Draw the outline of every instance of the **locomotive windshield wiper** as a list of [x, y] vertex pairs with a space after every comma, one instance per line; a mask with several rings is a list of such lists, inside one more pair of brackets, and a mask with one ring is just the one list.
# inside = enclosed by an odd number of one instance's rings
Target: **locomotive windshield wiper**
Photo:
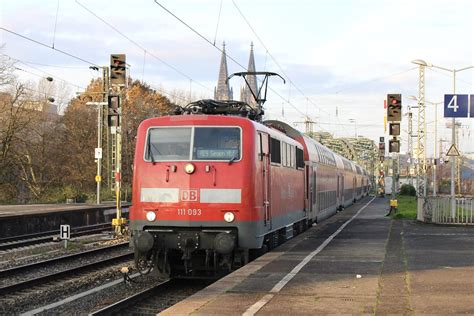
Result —
[[147, 152], [148, 156], [150, 157], [153, 165], [157, 164], [156, 163], [156, 160], [155, 162], [152, 150], [152, 145], [150, 139], [152, 137], [148, 137], [147, 142], [147, 147], [148, 145]]
[[238, 155], [233, 156], [229, 161], [228, 164], [230, 165], [235, 161], [238, 159]]

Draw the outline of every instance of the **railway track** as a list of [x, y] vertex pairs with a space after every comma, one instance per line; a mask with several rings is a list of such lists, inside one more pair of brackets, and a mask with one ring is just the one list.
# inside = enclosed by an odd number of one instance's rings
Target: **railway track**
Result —
[[[9, 250], [33, 245], [45, 243], [54, 241], [54, 237], [58, 237], [58, 231], [48, 231], [39, 233], [24, 235], [8, 237], [0, 239], [0, 251]], [[71, 232], [71, 237], [77, 237], [99, 233], [103, 232], [105, 230], [112, 230], [112, 225], [109, 223], [101, 223], [103, 224], [98, 224], [87, 226], [73, 228]]]
[[120, 254], [86, 263], [72, 268], [68, 268], [34, 277], [10, 283], [4, 281], [19, 275], [23, 275], [33, 271], [39, 271], [46, 268], [51, 269], [52, 265], [60, 264], [65, 264], [79, 260], [83, 262], [85, 258], [96, 256], [108, 251], [113, 251], [128, 248], [128, 242], [110, 246], [65, 256], [7, 269], [0, 271], [0, 277], [3, 284], [0, 287], [0, 296], [7, 295], [54, 281], [84, 273], [106, 266], [130, 260], [133, 258], [133, 253], [128, 251], [124, 254]]
[[163, 282], [155, 286], [128, 297], [94, 312], [89, 314], [90, 315], [98, 316], [113, 315], [154, 315], [184, 299], [195, 293], [210, 284], [210, 281], [196, 280], [171, 279]]

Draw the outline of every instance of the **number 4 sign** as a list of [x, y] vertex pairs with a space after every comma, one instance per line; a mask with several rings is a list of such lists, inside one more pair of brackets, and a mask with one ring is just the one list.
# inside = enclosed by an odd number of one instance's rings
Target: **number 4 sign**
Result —
[[445, 94], [444, 99], [444, 117], [464, 118], [468, 118], [469, 103], [474, 103], [472, 102], [468, 102], [473, 100], [474, 95], [460, 94]]

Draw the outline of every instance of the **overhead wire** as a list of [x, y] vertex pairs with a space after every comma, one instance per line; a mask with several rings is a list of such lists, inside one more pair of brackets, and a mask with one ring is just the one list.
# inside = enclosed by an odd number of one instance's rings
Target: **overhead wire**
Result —
[[36, 65], [46, 67], [58, 68], [65, 69], [79, 69], [84, 70], [84, 67], [82, 66], [69, 66], [57, 65], [53, 65], [41, 63], [34, 62], [23, 60], [22, 59], [22, 63]]
[[[453, 78], [453, 76], [447, 73], [445, 72], [447, 71], [443, 71], [436, 69], [431, 68], [433, 67], [426, 67], [427, 69], [431, 71], [442, 75], [448, 77]], [[456, 78], [456, 82], [461, 82], [472, 87], [474, 84], [473, 82], [469, 82], [462, 79]]]
[[54, 31], [52, 47], [54, 48], [56, 35], [57, 25], [59, 9], [59, 4], [60, 0], [57, 0], [56, 19], [55, 17]]
[[[406, 70], [399, 72], [394, 73], [384, 76], [359, 82], [354, 84], [347, 88], [341, 89], [334, 92], [334, 94], [339, 94], [339, 93], [347, 91], [352, 90], [358, 86], [365, 84], [369, 84], [370, 83], [379, 81], [393, 77], [401, 75], [407, 73], [416, 69], [418, 69], [418, 67], [413, 67]], [[323, 92], [328, 91], [333, 89], [334, 88], [329, 88], [322, 91]]]
[[[182, 24], [185, 26], [199, 37], [216, 49], [223, 54], [223, 50], [218, 47], [198, 31], [183, 20], [159, 2], [156, 0], [154, 0], [155, 3], [165, 11], [172, 16]], [[302, 115], [306, 115], [288, 100], [285, 98], [280, 94], [270, 87], [268, 89], [278, 96], [279, 97], [286, 103], [289, 105], [299, 113]], [[226, 56], [232, 61], [246, 71], [246, 67], [243, 65], [233, 57], [226, 52]]]
[[154, 54], [137, 42], [128, 36], [113, 25], [105, 20], [83, 4], [76, 0], [74, 1], [85, 10], [102, 22], [119, 34], [141, 50], [154, 58], [166, 66], [189, 80], [192, 80], [193, 82], [209, 91], [213, 91], [214, 90], [197, 81], [176, 67], [167, 62], [161, 58]]
[[214, 41], [213, 44], [215, 45], [217, 37], [218, 30], [220, 22], [221, 13], [222, 9], [223, 0], [221, 0], [220, 3], [219, 11], [218, 16], [216, 28], [214, 37]]
[[29, 37], [18, 33], [14, 31], [7, 29], [3, 27], [0, 27], [1, 30], [19, 37], [31, 42], [35, 43], [41, 46], [48, 48], [75, 59], [93, 66], [99, 67], [100, 66], [92, 62], [77, 56], [73, 54], [66, 51], [55, 48], [44, 43]]
[[[14, 58], [6, 54], [1, 54], [4, 56], [10, 59], [10, 60], [18, 62], [37, 71], [44, 73], [46, 75], [59, 80], [77, 88], [83, 89], [87, 89], [83, 87], [70, 82], [57, 76], [45, 71], [27, 64], [23, 60], [16, 58]], [[18, 70], [23, 71], [40, 77], [44, 77], [41, 75], [39, 75], [26, 70], [15, 67]]]
[[[247, 25], [256, 37], [257, 39], [266, 51], [267, 53], [277, 66], [290, 83], [290, 88], [292, 84], [293, 85], [299, 93], [315, 106], [319, 108], [321, 108], [320, 107], [310, 100], [302, 90], [296, 85], [278, 62], [275, 57], [271, 54], [269, 50], [262, 40], [243, 13], [238, 6], [234, 0], [231, 1]], [[322, 111], [326, 113], [326, 114], [331, 115], [330, 113], [324, 110]]]

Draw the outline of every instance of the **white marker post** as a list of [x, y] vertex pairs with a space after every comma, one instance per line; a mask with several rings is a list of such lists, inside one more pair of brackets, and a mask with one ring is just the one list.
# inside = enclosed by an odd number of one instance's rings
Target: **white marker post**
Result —
[[64, 246], [67, 250], [68, 241], [70, 238], [70, 225], [60, 225], [60, 239], [63, 240], [64, 240]]

